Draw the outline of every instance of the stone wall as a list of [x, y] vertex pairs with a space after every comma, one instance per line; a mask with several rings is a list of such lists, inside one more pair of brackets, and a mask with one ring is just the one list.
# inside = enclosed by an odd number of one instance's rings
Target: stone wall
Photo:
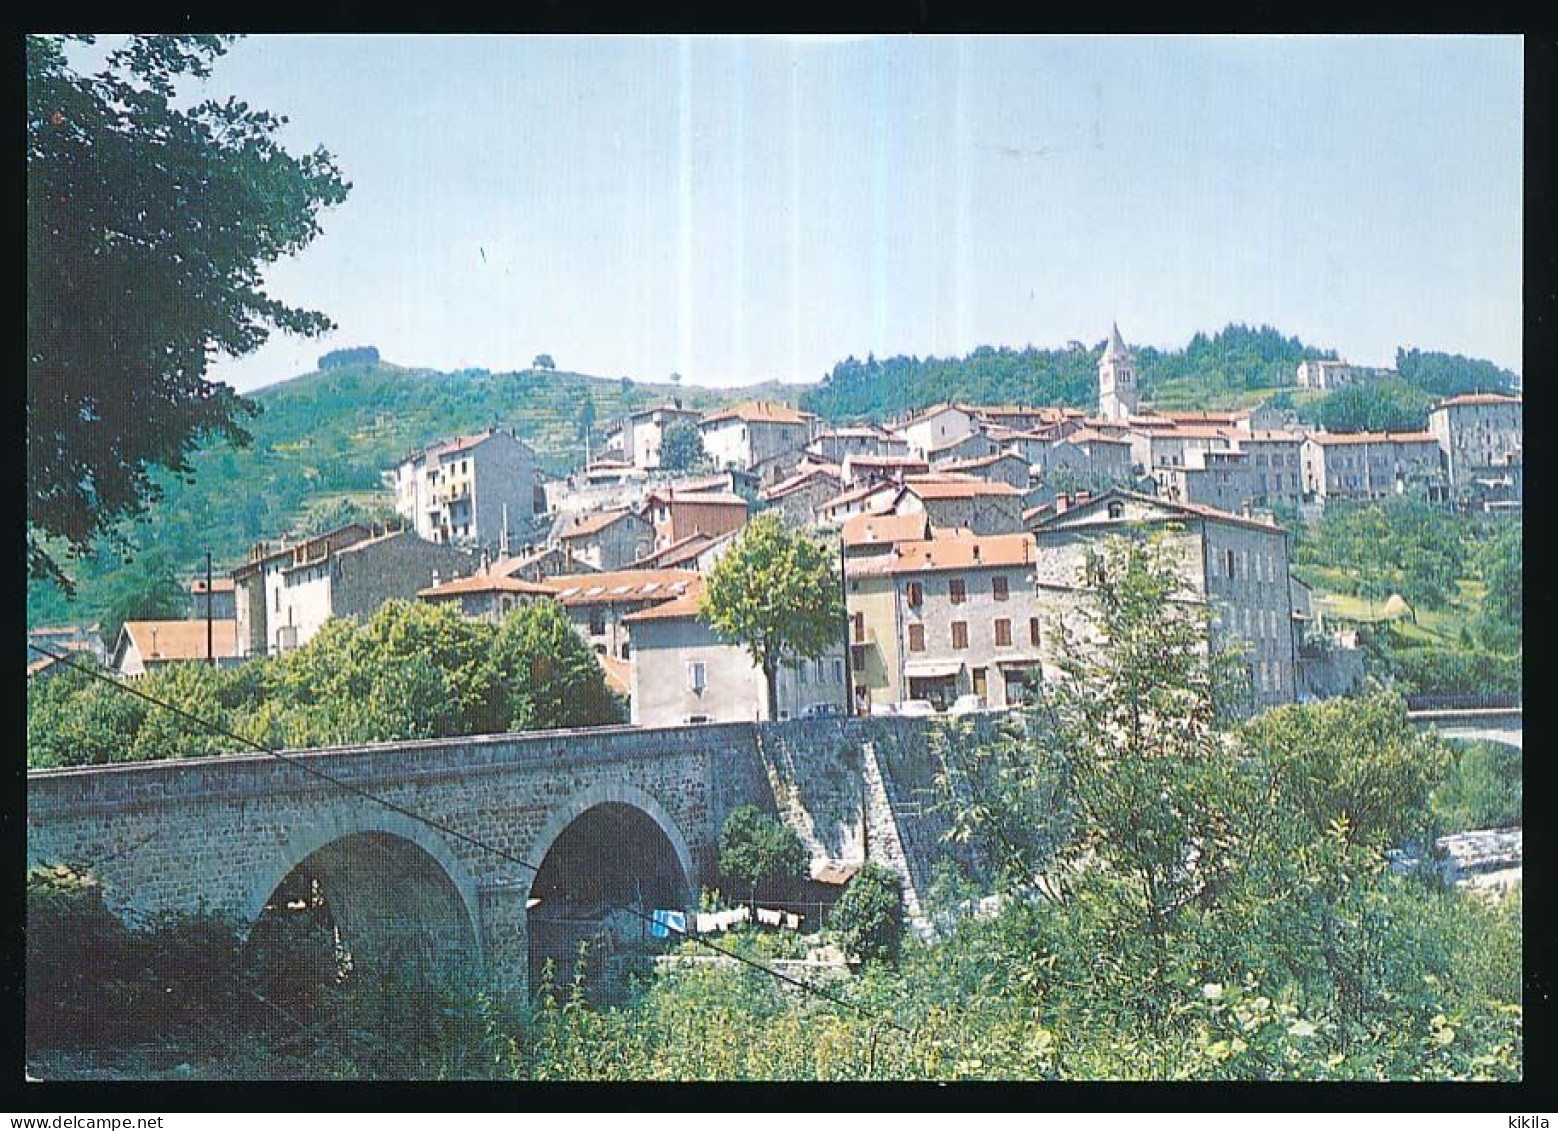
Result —
[[[282, 758], [261, 754], [38, 771], [28, 777], [28, 863], [71, 863], [95, 873], [111, 908], [132, 919], [200, 908], [226, 913], [247, 930], [285, 877], [304, 862], [315, 868], [343, 838], [360, 837], [385, 859], [422, 861], [415, 914], [468, 927], [492, 978], [522, 985], [528, 975], [528, 901], [534, 871], [563, 830], [592, 807], [609, 802], [632, 806], [651, 817], [683, 865], [689, 906], [701, 886], [716, 884], [718, 835], [728, 814], [739, 805], [753, 803], [792, 824], [815, 859], [844, 864], [877, 859], [903, 876], [912, 916], [923, 924], [922, 901], [938, 855], [944, 852], [945, 819], [931, 805], [936, 763], [919, 720], [820, 719], [771, 724], [721, 724], [651, 730], [623, 727], [398, 743], [288, 753]], [[357, 888], [375, 899], [394, 899], [396, 884]]]

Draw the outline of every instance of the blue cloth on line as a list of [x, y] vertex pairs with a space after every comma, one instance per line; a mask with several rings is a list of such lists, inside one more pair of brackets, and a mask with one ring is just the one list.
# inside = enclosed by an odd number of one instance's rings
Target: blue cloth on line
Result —
[[686, 916], [684, 911], [656, 909], [652, 913], [651, 936], [657, 938], [666, 938], [673, 932], [680, 934], [686, 934]]

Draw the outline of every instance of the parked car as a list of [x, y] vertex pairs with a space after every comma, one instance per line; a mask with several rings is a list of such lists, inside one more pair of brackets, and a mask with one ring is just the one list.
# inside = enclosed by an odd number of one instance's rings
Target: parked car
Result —
[[802, 714], [803, 718], [837, 717], [843, 715], [843, 710], [841, 706], [835, 703], [813, 703], [805, 708]]
[[899, 714], [898, 709], [896, 704], [888, 702], [878, 702], [871, 705], [870, 713], [872, 717], [893, 717]]
[[929, 700], [919, 699], [903, 700], [899, 705], [897, 713], [903, 717], [931, 717], [937, 714], [935, 707]]
[[965, 694], [959, 696], [948, 710], [947, 714], [955, 716], [978, 713], [982, 713], [988, 710], [983, 697], [977, 694]]

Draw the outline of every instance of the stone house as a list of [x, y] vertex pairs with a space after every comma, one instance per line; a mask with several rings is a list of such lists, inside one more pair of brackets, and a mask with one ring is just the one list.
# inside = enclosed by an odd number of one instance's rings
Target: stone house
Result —
[[137, 678], [173, 663], [205, 662], [213, 656], [218, 667], [233, 667], [244, 659], [239, 652], [239, 628], [236, 620], [218, 620], [208, 623], [204, 618], [196, 620], [156, 620], [123, 622], [109, 665], [117, 675], [129, 678]]
[[1283, 430], [1252, 429], [1237, 440], [1239, 450], [1249, 455], [1252, 502], [1259, 507], [1279, 504], [1297, 507], [1303, 498], [1302, 452], [1303, 433]]
[[1186, 463], [1182, 466], [1160, 466], [1154, 469], [1153, 478], [1158, 484], [1158, 495], [1166, 500], [1205, 505], [1233, 513], [1241, 513], [1252, 504], [1254, 493], [1254, 479], [1250, 456], [1246, 451], [1230, 450], [1192, 450], [1186, 454]]
[[430, 604], [454, 607], [465, 616], [500, 624], [514, 608], [538, 599], [553, 600], [553, 590], [545, 585], [512, 577], [488, 573], [451, 580], [419, 590], [416, 598]]
[[421, 589], [475, 570], [478, 560], [473, 552], [441, 543], [431, 543], [406, 530], [371, 535], [361, 526], [342, 529], [280, 550], [260, 553], [234, 572], [240, 656], [275, 655], [304, 645], [326, 620], [336, 617], [368, 618], [390, 599], [413, 600]]
[[749, 504], [741, 496], [711, 491], [687, 492], [669, 488], [652, 492], [646, 497], [645, 514], [652, 524], [654, 535], [654, 549], [663, 549], [695, 533], [717, 536], [737, 530], [744, 526], [748, 518]]
[[623, 620], [630, 614], [680, 598], [693, 586], [702, 584], [699, 575], [691, 571], [670, 569], [642, 570], [637, 569], [548, 578], [544, 584], [562, 605], [573, 625], [597, 653], [619, 660], [630, 659], [630, 638]]
[[1143, 536], [1162, 530], [1181, 561], [1185, 598], [1206, 602], [1215, 612], [1214, 637], [1238, 641], [1257, 708], [1295, 701], [1296, 657], [1287, 531], [1277, 525], [1199, 505], [1174, 502], [1117, 489], [1070, 507], [1039, 523], [1034, 530], [1037, 546], [1035, 585], [1049, 603], [1062, 605], [1086, 589], [1083, 576], [1087, 549], [1109, 535]]
[[395, 471], [396, 511], [412, 523], [417, 534], [426, 541], [485, 547], [492, 551], [522, 538], [536, 512], [537, 480], [534, 452], [510, 430], [493, 429], [437, 443], [408, 456]]
[[978, 458], [948, 461], [937, 465], [937, 471], [968, 475], [989, 482], [1001, 482], [1022, 491], [1028, 490], [1031, 476], [1031, 465], [1023, 457], [1008, 450]]
[[1478, 479], [1494, 480], [1507, 479], [1514, 498], [1520, 498], [1523, 491], [1523, 476], [1517, 473], [1523, 462], [1523, 401], [1522, 397], [1496, 394], [1467, 394], [1446, 399], [1434, 406], [1429, 415], [1429, 430], [1439, 445], [1450, 487], [1458, 490], [1466, 488]]
[[701, 419], [700, 412], [684, 409], [677, 402], [646, 408], [630, 413], [623, 418], [620, 427], [621, 458], [636, 468], [646, 470], [658, 469], [661, 465], [661, 447], [665, 431], [673, 422], [683, 421], [696, 426]]
[[231, 577], [212, 576], [208, 595], [206, 579], [202, 576], [191, 581], [188, 587], [187, 617], [191, 619], [205, 619], [209, 616], [214, 619], [236, 620], [236, 606], [235, 583]]
[[803, 451], [817, 430], [817, 417], [780, 404], [765, 402], [745, 402], [734, 407], [709, 414], [702, 419], [700, 426], [708, 456], [718, 465], [749, 469], [760, 463], [786, 453]]
[[1324, 504], [1334, 499], [1365, 500], [1382, 498], [1394, 494], [1421, 494], [1433, 499], [1444, 497], [1442, 459], [1439, 442], [1432, 432], [1340, 433], [1309, 433], [1301, 447], [1305, 500]]
[[967, 410], [951, 404], [938, 404], [915, 414], [893, 428], [892, 432], [907, 444], [911, 452], [927, 458], [929, 452], [961, 439], [975, 432], [973, 417]]
[[[765, 718], [766, 687], [762, 671], [743, 647], [722, 641], [697, 615], [703, 589], [700, 582], [679, 599], [624, 617], [631, 639], [631, 721], [636, 725], [651, 727], [710, 722], [750, 721]], [[818, 658], [780, 668], [776, 680], [776, 719], [796, 718], [820, 706], [843, 713], [846, 703], [843, 643]]]
[[858, 708], [924, 698], [944, 710], [961, 694], [979, 694], [988, 705], [1005, 706], [1033, 699], [1042, 683], [1041, 638], [1030, 576], [1035, 558], [1033, 537], [1023, 533], [979, 536], [960, 531], [912, 541], [859, 540], [875, 519], [854, 519], [855, 552], [846, 557], [846, 594], [852, 667]]
[[924, 457], [930, 462], [932, 469], [940, 469], [950, 462], [979, 459], [997, 454], [1001, 447], [995, 440], [981, 432], [976, 431], [924, 450]]
[[962, 528], [979, 535], [1016, 532], [1022, 530], [1023, 493], [1005, 483], [984, 481], [967, 477], [926, 477], [909, 477], [898, 490], [890, 509], [897, 514], [924, 512], [935, 530]]
[[892, 480], [868, 480], [862, 484], [851, 488], [820, 504], [817, 509], [817, 524], [825, 526], [835, 526], [858, 514], [884, 512], [890, 508], [902, 485]]
[[841, 476], [844, 486], [860, 486], [873, 481], [892, 480], [901, 481], [908, 475], [924, 474], [929, 472], [931, 466], [921, 456], [894, 455], [846, 455], [841, 466]]
[[874, 426], [836, 428], [818, 433], [807, 447], [808, 452], [829, 463], [840, 464], [849, 456], [908, 456], [908, 445], [903, 439]]
[[814, 523], [819, 505], [839, 495], [842, 485], [840, 474], [834, 470], [819, 466], [808, 469], [764, 491], [760, 499], [770, 509], [776, 510], [787, 525], [794, 527], [806, 526]]
[[651, 552], [655, 545], [655, 528], [646, 516], [631, 509], [625, 508], [598, 513], [578, 515], [566, 521], [557, 538], [558, 544], [570, 556], [586, 563], [595, 570], [608, 571], [622, 569]]
[[573, 556], [560, 546], [548, 546], [537, 549], [530, 549], [518, 556], [502, 557], [492, 561], [487, 572], [493, 575], [533, 582], [538, 582], [550, 576], [587, 572], [594, 568], [587, 562]]

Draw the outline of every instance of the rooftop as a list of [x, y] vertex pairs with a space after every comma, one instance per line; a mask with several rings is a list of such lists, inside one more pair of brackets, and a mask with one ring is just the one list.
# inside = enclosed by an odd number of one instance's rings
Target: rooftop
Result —
[[587, 536], [601, 531], [634, 514], [630, 507], [621, 509], [576, 516], [567, 528], [560, 533], [559, 540], [565, 540]]
[[1473, 393], [1455, 396], [1439, 402], [1435, 408], [1481, 405], [1522, 404], [1522, 396], [1487, 393]]
[[698, 577], [694, 582], [689, 584], [685, 592], [675, 599], [631, 614], [623, 618], [624, 623], [637, 623], [653, 620], [665, 620], [697, 617], [702, 602], [703, 590], [703, 581]]
[[971, 477], [954, 479], [949, 475], [944, 477], [910, 476], [905, 481], [903, 490], [912, 491], [918, 498], [939, 500], [985, 496], [1020, 496], [1023, 492], [1003, 482], [992, 482]]
[[502, 574], [487, 573], [455, 579], [419, 590], [417, 596], [424, 598], [439, 598], [481, 593], [504, 593], [543, 596], [553, 596], [553, 589], [543, 584], [526, 581]]
[[978, 536], [955, 532], [928, 539], [896, 541], [892, 553], [871, 558], [857, 558], [845, 564], [847, 573], [854, 576], [919, 573], [954, 569], [1005, 568], [1025, 565], [1035, 560], [1035, 543], [1032, 534], [1018, 533]]
[[1327, 446], [1334, 445], [1381, 443], [1438, 443], [1434, 433], [1423, 431], [1421, 432], [1373, 432], [1335, 433], [1317, 432], [1309, 434], [1307, 438], [1316, 443]]
[[735, 418], [748, 423], [754, 422], [805, 425], [816, 418], [813, 414], [803, 413], [786, 405], [772, 402], [750, 401], [706, 415], [701, 422], [705, 425]]
[[904, 541], [924, 540], [928, 517], [922, 512], [902, 515], [882, 515], [866, 513], [853, 516], [844, 523], [842, 530], [843, 543], [847, 547], [883, 545]]
[[[145, 660], [193, 660], [207, 658], [207, 619], [200, 618], [187, 620], [149, 620], [124, 622], [120, 635], [126, 636]], [[212, 638], [212, 653], [216, 659], [237, 657], [237, 621], [230, 620], [211, 620]]]
[[692, 571], [668, 569], [649, 570], [623, 570], [593, 574], [561, 575], [545, 579], [541, 584], [554, 593], [565, 606], [585, 604], [670, 600], [683, 594], [689, 585], [701, 582], [700, 575]]

